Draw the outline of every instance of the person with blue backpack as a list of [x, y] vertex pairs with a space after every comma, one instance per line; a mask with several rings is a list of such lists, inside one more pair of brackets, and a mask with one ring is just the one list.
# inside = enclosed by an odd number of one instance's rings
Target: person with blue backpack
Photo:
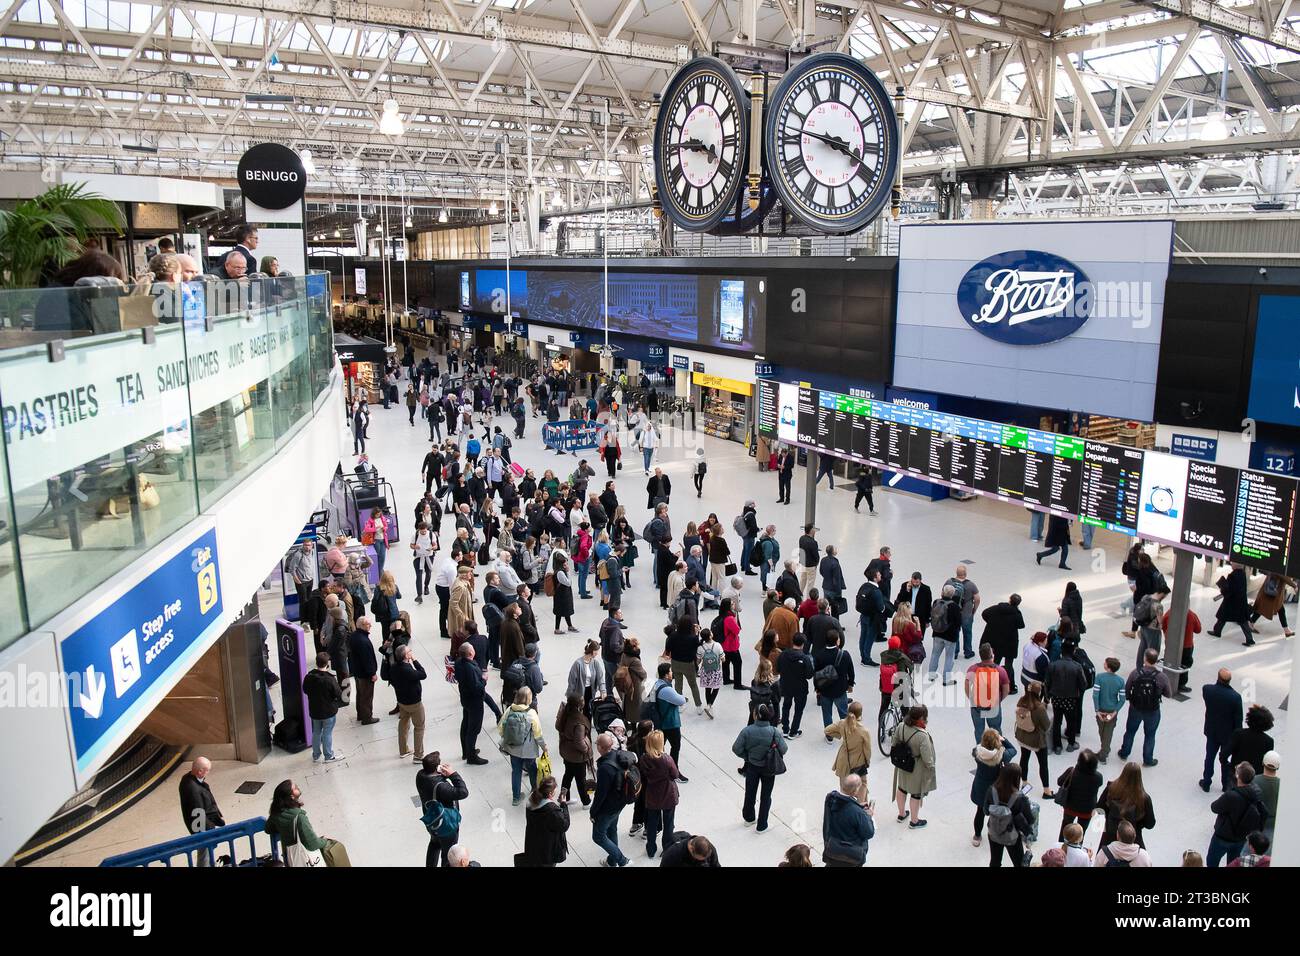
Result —
[[422, 820], [431, 837], [426, 852], [426, 867], [448, 866], [447, 853], [458, 841], [461, 818], [459, 802], [469, 796], [468, 788], [459, 774], [448, 764], [443, 762], [439, 752], [431, 752], [424, 757], [421, 770], [417, 771], [416, 786], [422, 809]]

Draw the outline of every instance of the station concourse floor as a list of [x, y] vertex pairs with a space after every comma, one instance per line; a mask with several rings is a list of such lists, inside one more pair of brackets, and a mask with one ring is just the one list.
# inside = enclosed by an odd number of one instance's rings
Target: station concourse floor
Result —
[[[876, 488], [877, 517], [854, 513], [852, 484], [823, 484], [818, 489], [819, 542], [837, 545], [849, 592], [846, 630], [866, 719], [874, 725], [879, 699], [878, 671], [857, 665], [857, 616], [851, 606], [866, 563], [883, 544], [893, 547], [894, 589], [915, 569], [935, 591], [962, 561], [987, 606], [1019, 591], [1028, 634], [1051, 625], [1067, 579], [1077, 582], [1084, 600], [1085, 647], [1099, 668], [1107, 655], [1119, 657], [1126, 677], [1137, 654], [1118, 604], [1128, 592], [1119, 569], [1130, 539], [1099, 530], [1093, 553], [1071, 546], [1071, 573], [1057, 569], [1055, 556], [1036, 566], [1026, 509], [982, 498], [931, 502], [911, 494]], [[265, 814], [276, 783], [294, 778], [317, 833], [344, 841], [355, 866], [423, 866], [427, 838], [414, 801], [416, 765], [397, 756], [393, 692], [380, 681], [374, 700], [380, 723], [361, 728], [352, 709], [340, 711], [334, 739], [338, 763], [313, 765], [308, 751], [292, 756], [275, 749], [260, 765], [218, 760], [208, 780], [227, 822]], [[810, 695], [802, 737], [789, 742], [788, 772], [776, 780], [771, 827], [761, 834], [741, 823], [743, 781], [730, 746], [745, 723], [748, 694], [723, 688], [712, 720], [688, 706], [683, 710], [682, 787], [675, 828], [712, 839], [723, 866], [773, 866], [793, 843], [807, 842], [820, 862], [822, 800], [837, 783], [831, 768], [837, 749], [819, 733], [821, 712]], [[509, 866], [524, 842], [524, 806], [512, 807], [508, 760], [498, 753], [490, 711], [479, 744], [488, 766], [466, 767], [459, 758], [457, 690], [442, 679], [446, 644], [438, 637], [436, 595], [414, 604], [414, 571], [407, 557], [413, 507], [423, 489], [418, 472], [429, 445], [423, 421], [410, 428], [404, 404], [386, 410], [372, 405], [368, 454], [394, 486], [402, 536], [389, 558], [412, 619], [416, 656], [425, 666], [426, 750], [439, 750], [469, 784], [460, 839], [483, 866]], [[1226, 629], [1221, 640], [1199, 635], [1189, 701], [1164, 703], [1156, 750], [1159, 766], [1143, 771], [1158, 823], [1144, 836], [1155, 866], [1178, 866], [1184, 849], [1206, 851], [1215, 818], [1208, 808], [1219, 792], [1198, 789], [1204, 751], [1200, 687], [1227, 665], [1244, 699], [1271, 707], [1279, 750], [1289, 717], [1278, 707], [1289, 690], [1292, 647], [1277, 622], [1261, 621], [1257, 647], [1244, 648], [1238, 628]], [[913, 832], [895, 820], [889, 761], [876, 752], [868, 779], [877, 810], [867, 866], [988, 866], [988, 843], [972, 848], [971, 757], [973, 730], [964, 696], [939, 697], [937, 685], [926, 693], [937, 756], [938, 790], [926, 799], [922, 814], [930, 826]], [[678, 541], [688, 522], [716, 512], [737, 552], [731, 521], [748, 498], [756, 502], [759, 524], [776, 523], [784, 557], [794, 556], [803, 518], [804, 470], [796, 469], [791, 505], [775, 504], [776, 475], [761, 472], [741, 445], [669, 427], [656, 459], [673, 481], [670, 517]], [[176, 788], [181, 769], [138, 804], [39, 865], [95, 865], [104, 857], [184, 835]], [[554, 720], [570, 665], [604, 617], [597, 600], [575, 600], [578, 634], [554, 635], [548, 597], [535, 595], [547, 687], [539, 711], [556, 767]], [[644, 548], [622, 602], [629, 632], [641, 637], [646, 667], [652, 674], [664, 623]], [[563, 481], [578, 462], [540, 447], [540, 418], [529, 418], [525, 438], [514, 442], [513, 458], [539, 475], [551, 466]], [[635, 529], [649, 520], [640, 455], [625, 447], [627, 457], [616, 486]], [[746, 684], [757, 661], [753, 646], [761, 631], [759, 578], [746, 577], [740, 617]], [[604, 854], [591, 840], [591, 825], [574, 797], [567, 866], [598, 866]], [[1038, 857], [1056, 838], [1062, 810], [1040, 795], [1035, 762], [1031, 762], [1032, 799], [1042, 806]], [[1209, 630], [1216, 606], [1198, 560], [1191, 605]], [[619, 820], [619, 845], [637, 867], [648, 865], [643, 838], [629, 838], [630, 807]], [[710, 462], [702, 499], [696, 499], [690, 473], [700, 445]], [[1096, 748], [1098, 740], [1090, 694], [1085, 703], [1080, 744]], [[1076, 753], [1050, 757], [1051, 780], [1073, 763]], [[1095, 849], [1103, 830], [1100, 816], [1090, 825], [1085, 843]], [[262, 592], [263, 617], [271, 624], [280, 607]], [[1003, 733], [1013, 734], [1014, 704], [1003, 703]], [[255, 796], [234, 792], [245, 780], [266, 782]], [[1113, 751], [1103, 777], [1113, 780], [1123, 765]], [[1170, 577], [1173, 555], [1166, 550], [1157, 561]], [[599, 466], [591, 487], [602, 489], [606, 472]], [[493, 670], [488, 689], [499, 694], [499, 674]], [[444, 519], [444, 546], [450, 543], [451, 521]]]

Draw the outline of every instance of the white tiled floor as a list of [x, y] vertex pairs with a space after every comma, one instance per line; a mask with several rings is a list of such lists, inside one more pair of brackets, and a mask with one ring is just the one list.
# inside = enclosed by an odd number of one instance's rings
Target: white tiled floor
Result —
[[[1113, 653], [1129, 668], [1135, 645], [1120, 635], [1119, 602], [1127, 591], [1119, 569], [1128, 539], [1100, 531], [1094, 553], [1071, 552], [1072, 573], [1035, 565], [1025, 510], [983, 499], [932, 503], [908, 494], [877, 490], [878, 517], [854, 513], [849, 488], [830, 490], [819, 488], [820, 540], [839, 545], [846, 578], [854, 591], [866, 562], [883, 543], [893, 547], [896, 582], [917, 568], [933, 586], [965, 560], [987, 604], [1018, 590], [1030, 632], [1050, 625], [1066, 579], [1076, 580], [1085, 600], [1086, 646], [1097, 664]], [[396, 717], [363, 729], [350, 712], [342, 713], [334, 741], [343, 760], [332, 766], [313, 766], [308, 755], [273, 754], [259, 766], [219, 762], [209, 780], [228, 821], [266, 813], [273, 785], [288, 776], [299, 782], [316, 831], [345, 841], [354, 865], [422, 865], [426, 838], [413, 803], [415, 766], [397, 758]], [[774, 865], [788, 846], [805, 840], [820, 854], [822, 800], [835, 781], [831, 768], [836, 748], [824, 743], [815, 706], [805, 713], [805, 736], [791, 743], [787, 773], [776, 782], [772, 827], [763, 835], [741, 826], [740, 809], [743, 787], [730, 746], [745, 722], [745, 695], [724, 689], [713, 721], [686, 709], [682, 769], [691, 781], [682, 787], [676, 828], [710, 836], [724, 865]], [[1145, 773], [1159, 823], [1145, 838], [1156, 865], [1176, 865], [1184, 848], [1206, 849], [1212, 828], [1211, 799], [1196, 787], [1203, 757], [1199, 688], [1222, 666], [1233, 667], [1242, 694], [1273, 708], [1280, 743], [1288, 716], [1277, 708], [1289, 688], [1292, 646], [1265, 621], [1258, 647], [1247, 650], [1230, 630], [1223, 639], [1200, 638], [1190, 702], [1165, 704], [1156, 752], [1161, 764]], [[877, 754], [869, 779], [879, 809], [870, 865], [987, 866], [988, 850], [970, 846], [971, 725], [964, 699], [928, 700], [938, 755], [938, 790], [925, 802], [929, 828], [914, 832], [895, 822], [890, 807], [891, 766]], [[710, 464], [703, 499], [694, 500], [689, 469], [696, 445], [671, 432], [660, 459], [674, 483], [672, 518], [679, 536], [688, 520], [716, 511], [727, 529], [746, 498], [756, 499], [760, 523], [776, 522], [785, 554], [792, 554], [802, 520], [803, 474], [797, 473], [792, 506], [775, 505], [775, 476], [761, 473], [740, 445], [701, 437]], [[483, 865], [509, 866], [523, 839], [523, 807], [511, 807], [508, 763], [483, 739], [490, 766], [463, 768], [472, 795], [464, 804], [462, 840]], [[44, 863], [93, 864], [106, 855], [184, 835], [172, 780], [122, 816]], [[426, 667], [427, 749], [440, 749], [460, 770], [456, 690], [440, 679], [445, 645], [437, 636], [436, 599], [419, 606], [409, 599], [401, 603], [412, 615], [417, 655]], [[427, 447], [422, 426], [408, 427], [405, 407], [373, 408], [370, 457], [395, 486], [404, 534], [420, 487], [419, 466]], [[543, 627], [544, 672], [551, 683], [542, 699], [543, 726], [550, 736], [567, 669], [602, 618], [596, 601], [576, 601], [579, 634], [556, 637]], [[627, 622], [648, 647], [656, 647], [663, 621], [643, 558], [623, 599]], [[530, 418], [526, 440], [515, 442], [514, 459], [539, 471], [560, 461], [566, 475], [575, 463], [540, 448], [538, 420]], [[757, 578], [747, 578], [742, 620], [746, 671], [753, 667], [760, 620]], [[604, 854], [593, 845], [584, 811], [573, 811], [569, 866], [596, 866]], [[645, 478], [630, 462], [617, 484], [636, 528], [645, 520]], [[859, 677], [857, 694], [873, 719], [878, 703], [876, 670]], [[620, 823], [620, 844], [637, 865], [647, 863], [642, 841], [627, 838], [630, 809]], [[1207, 624], [1213, 620], [1212, 588], [1193, 585], [1193, 606]], [[1042, 801], [1043, 838], [1054, 837], [1061, 811], [1049, 801]], [[393, 561], [400, 587], [414, 594], [413, 571], [406, 560]], [[1090, 701], [1086, 706], [1082, 744], [1097, 745]], [[239, 796], [233, 790], [246, 779], [268, 783], [257, 796]], [[391, 690], [379, 684], [376, 713], [391, 709]], [[539, 595], [534, 602], [540, 622], [548, 620], [549, 600]], [[1053, 777], [1074, 761], [1065, 755], [1050, 760]], [[1091, 826], [1087, 843], [1095, 847], [1102, 827]], [[856, 647], [856, 615], [850, 612], [848, 629]], [[1121, 769], [1112, 755], [1107, 780]], [[1011, 728], [1010, 705], [1005, 705], [1004, 727]], [[1170, 576], [1171, 554], [1159, 562]]]

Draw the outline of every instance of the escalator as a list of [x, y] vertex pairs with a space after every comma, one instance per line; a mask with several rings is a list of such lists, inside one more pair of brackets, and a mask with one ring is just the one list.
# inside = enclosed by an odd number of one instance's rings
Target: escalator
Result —
[[167, 744], [147, 733], [137, 732], [102, 766], [91, 781], [64, 804], [14, 856], [11, 862], [16, 866], [27, 865], [75, 841], [126, 810], [168, 778], [184, 758], [187, 748]]

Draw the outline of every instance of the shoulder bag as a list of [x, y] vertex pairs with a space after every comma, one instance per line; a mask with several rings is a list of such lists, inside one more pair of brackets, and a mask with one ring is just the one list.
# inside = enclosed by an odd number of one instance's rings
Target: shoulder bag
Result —
[[774, 776], [784, 774], [786, 770], [786, 765], [778, 744], [779, 738], [774, 728], [773, 736], [764, 760], [763, 771], [763, 776]]
[[326, 864], [322, 853], [318, 850], [307, 850], [300, 841], [298, 830], [298, 825], [301, 814], [295, 814], [293, 825], [293, 832], [294, 842], [285, 848], [286, 865], [293, 868], [325, 867]]

